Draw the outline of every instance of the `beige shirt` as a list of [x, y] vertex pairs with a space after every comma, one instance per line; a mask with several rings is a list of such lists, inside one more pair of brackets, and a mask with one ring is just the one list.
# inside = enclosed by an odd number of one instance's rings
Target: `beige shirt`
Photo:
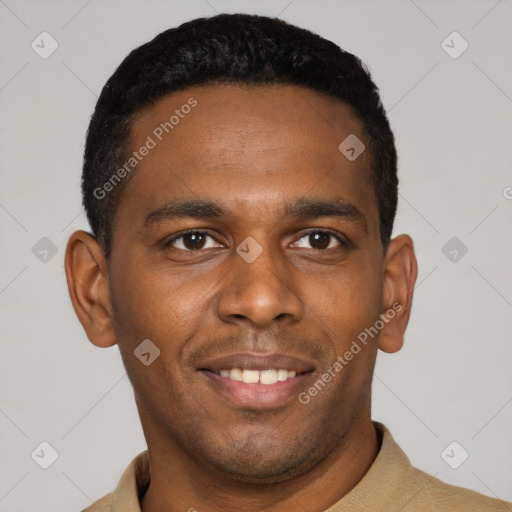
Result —
[[[512, 504], [482, 495], [466, 489], [449, 485], [413, 467], [405, 454], [394, 440], [384, 425], [374, 422], [376, 428], [382, 443], [379, 453], [369, 470], [360, 482], [347, 494], [325, 512], [430, 512], [434, 511], [453, 512], [512, 512]], [[148, 451], [139, 454], [130, 464], [122, 476], [116, 490], [101, 499], [82, 512], [140, 512], [139, 500], [149, 487], [150, 475]]]

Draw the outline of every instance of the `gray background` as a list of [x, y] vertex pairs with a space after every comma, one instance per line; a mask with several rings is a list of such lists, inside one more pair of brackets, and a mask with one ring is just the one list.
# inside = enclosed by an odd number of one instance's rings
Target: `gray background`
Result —
[[[0, 470], [0, 512], [79, 510], [114, 488], [124, 468], [145, 445], [132, 394], [117, 348], [97, 349], [88, 341], [72, 309], [65, 284], [63, 257], [68, 236], [76, 229], [87, 228], [79, 187], [84, 136], [99, 90], [126, 54], [163, 30], [198, 16], [240, 11], [273, 15], [315, 31], [365, 60], [380, 88], [397, 141], [401, 186], [399, 211], [394, 234], [407, 231], [415, 240], [420, 269], [412, 317], [403, 351], [393, 355], [379, 354], [374, 383], [374, 418], [385, 423], [415, 465], [443, 480], [512, 501], [512, 271], [512, 152], [512, 1], [466, 1], [219, 1], [30, 1], [0, 0], [0, 150], [0, 224], [2, 236], [0, 275], [1, 335]], [[42, 469], [30, 455], [45, 440], [58, 452], [58, 459], [47, 469]], [[447, 54], [441, 43], [455, 30], [469, 43], [469, 48], [456, 59]], [[46, 30], [60, 46], [45, 60], [30, 46]], [[455, 440], [459, 443], [448, 459], [440, 454]], [[450, 52], [459, 52], [462, 42], [449, 37]], [[462, 460], [463, 448], [470, 457], [456, 469], [450, 468]], [[453, 236], [459, 245], [442, 249]]]

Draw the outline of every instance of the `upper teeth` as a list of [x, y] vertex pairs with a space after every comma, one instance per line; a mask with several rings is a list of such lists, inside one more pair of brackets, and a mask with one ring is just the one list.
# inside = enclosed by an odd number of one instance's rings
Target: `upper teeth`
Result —
[[283, 369], [269, 369], [260, 371], [258, 370], [252, 370], [236, 368], [226, 369], [220, 370], [220, 374], [222, 377], [226, 377], [236, 381], [242, 381], [245, 383], [250, 383], [273, 384], [279, 381], [285, 381], [296, 376], [296, 371], [290, 371]]

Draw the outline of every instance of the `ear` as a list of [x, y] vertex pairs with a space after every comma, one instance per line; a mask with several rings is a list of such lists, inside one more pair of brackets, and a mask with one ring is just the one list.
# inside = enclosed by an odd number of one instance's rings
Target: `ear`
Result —
[[418, 268], [412, 240], [408, 235], [399, 235], [390, 241], [384, 259], [383, 306], [382, 316], [384, 323], [384, 327], [381, 331], [378, 345], [381, 350], [388, 353], [393, 353], [398, 351], [402, 348], [404, 340], [404, 334], [409, 321], [412, 304], [413, 294], [417, 276]]
[[101, 248], [93, 236], [83, 231], [77, 231], [70, 236], [67, 246], [65, 257], [65, 269], [68, 289], [73, 307], [91, 343], [99, 347], [109, 347], [117, 343], [113, 327], [113, 316], [110, 298], [108, 267]]

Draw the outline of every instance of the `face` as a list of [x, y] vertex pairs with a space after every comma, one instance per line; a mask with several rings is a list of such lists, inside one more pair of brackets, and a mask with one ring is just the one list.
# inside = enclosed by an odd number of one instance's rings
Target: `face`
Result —
[[[361, 124], [346, 105], [303, 88], [276, 85], [253, 88], [217, 85], [174, 93], [138, 115], [134, 122], [130, 142], [131, 150], [153, 146], [139, 162], [125, 185], [115, 217], [113, 243], [108, 272], [115, 337], [135, 391], [136, 401], [148, 443], [179, 453], [184, 459], [244, 481], [278, 481], [303, 473], [335, 451], [353, 424], [369, 416], [371, 378], [377, 347], [374, 339], [307, 402], [299, 400], [346, 352], [364, 329], [374, 325], [385, 308], [383, 250], [380, 239], [377, 201], [370, 180], [370, 156], [367, 150], [352, 162], [337, 148], [350, 133], [365, 141]], [[161, 352], [147, 367], [133, 353], [148, 338]], [[172, 128], [161, 126], [173, 116]]]

